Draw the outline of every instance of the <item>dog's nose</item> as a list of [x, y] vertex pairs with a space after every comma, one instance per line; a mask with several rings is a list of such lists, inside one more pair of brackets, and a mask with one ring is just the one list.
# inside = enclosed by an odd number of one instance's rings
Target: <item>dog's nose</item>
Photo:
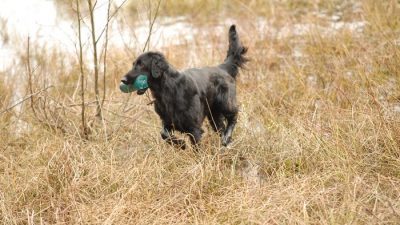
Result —
[[128, 84], [128, 81], [126, 77], [123, 77], [121, 80], [122, 83], [127, 84]]

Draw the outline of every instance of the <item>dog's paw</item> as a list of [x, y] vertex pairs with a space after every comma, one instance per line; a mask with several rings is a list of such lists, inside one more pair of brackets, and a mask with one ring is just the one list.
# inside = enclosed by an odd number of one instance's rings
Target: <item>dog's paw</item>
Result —
[[181, 139], [174, 139], [173, 141], [173, 145], [177, 147], [182, 150], [185, 150], [187, 147], [185, 141]]
[[231, 137], [228, 136], [228, 137], [224, 135], [223, 137], [222, 135], [222, 145], [226, 147], [231, 141]]

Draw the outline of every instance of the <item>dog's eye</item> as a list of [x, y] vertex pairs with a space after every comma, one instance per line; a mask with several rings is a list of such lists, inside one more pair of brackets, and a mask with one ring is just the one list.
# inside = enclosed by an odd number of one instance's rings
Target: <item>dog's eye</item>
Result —
[[142, 68], [143, 66], [143, 64], [141, 60], [138, 60], [136, 63], [136, 67], [138, 68]]

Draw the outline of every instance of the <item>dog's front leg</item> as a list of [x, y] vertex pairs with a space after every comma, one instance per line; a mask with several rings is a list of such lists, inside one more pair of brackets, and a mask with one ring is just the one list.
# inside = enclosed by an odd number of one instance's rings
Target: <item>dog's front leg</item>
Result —
[[168, 144], [175, 145], [183, 149], [185, 149], [186, 148], [185, 141], [176, 137], [172, 134], [172, 126], [167, 126], [163, 124], [162, 128], [160, 133], [163, 140], [165, 140]]
[[227, 121], [228, 121], [226, 129], [223, 134], [222, 137], [222, 142], [223, 146], [227, 146], [231, 141], [232, 133], [234, 129], [237, 122], [237, 113], [232, 114], [227, 116]]
[[193, 145], [198, 147], [198, 145], [202, 136], [202, 134], [205, 132], [200, 128], [195, 128], [193, 129], [188, 133], [192, 144]]

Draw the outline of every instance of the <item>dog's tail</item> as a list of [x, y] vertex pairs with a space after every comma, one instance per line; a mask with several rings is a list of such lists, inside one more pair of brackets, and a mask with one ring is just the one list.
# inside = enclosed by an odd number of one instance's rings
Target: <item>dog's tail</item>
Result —
[[247, 47], [242, 46], [237, 33], [235, 25], [232, 25], [229, 30], [229, 49], [228, 49], [226, 58], [223, 64], [220, 65], [220, 68], [224, 69], [226, 71], [235, 79], [239, 71], [239, 68], [242, 68], [245, 64], [245, 63], [249, 61], [245, 56], [246, 53], [248, 49]]

